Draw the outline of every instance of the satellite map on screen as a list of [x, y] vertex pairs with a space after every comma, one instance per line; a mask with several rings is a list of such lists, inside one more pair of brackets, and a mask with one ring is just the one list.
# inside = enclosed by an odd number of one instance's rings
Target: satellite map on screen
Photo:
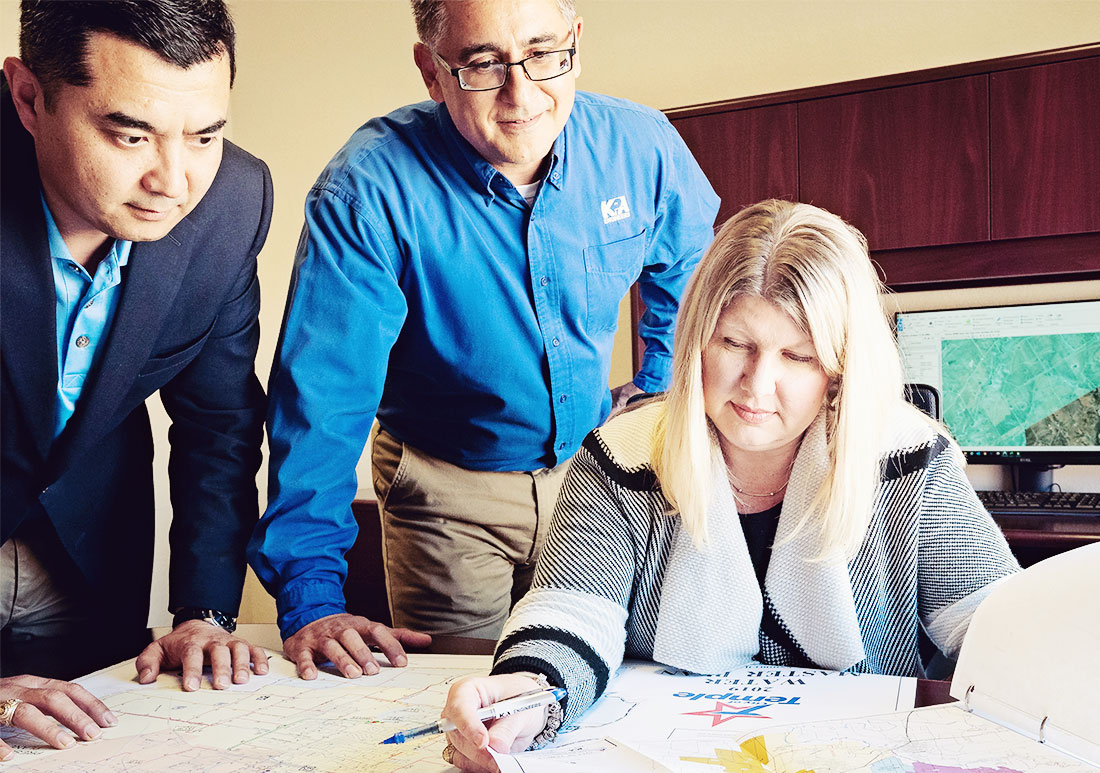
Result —
[[943, 419], [963, 447], [1100, 446], [1100, 333], [942, 340]]

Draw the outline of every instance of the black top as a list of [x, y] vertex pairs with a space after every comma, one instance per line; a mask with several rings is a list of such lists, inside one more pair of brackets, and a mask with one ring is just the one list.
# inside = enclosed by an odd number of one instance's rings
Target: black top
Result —
[[782, 502], [767, 510], [751, 514], [739, 513], [742, 528], [750, 556], [760, 587], [763, 589], [772, 547], [775, 540]]

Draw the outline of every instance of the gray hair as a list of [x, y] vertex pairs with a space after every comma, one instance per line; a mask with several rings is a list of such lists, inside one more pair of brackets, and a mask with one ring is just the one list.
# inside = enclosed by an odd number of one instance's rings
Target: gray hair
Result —
[[[433, 50], [437, 48], [444, 36], [446, 29], [446, 17], [445, 0], [411, 0], [411, 4], [419, 40]], [[556, 0], [561, 16], [567, 23], [571, 24], [576, 17], [575, 0]]]

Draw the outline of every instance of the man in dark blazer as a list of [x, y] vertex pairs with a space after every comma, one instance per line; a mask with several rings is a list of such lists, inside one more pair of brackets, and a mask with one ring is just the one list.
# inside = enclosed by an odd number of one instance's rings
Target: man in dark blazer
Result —
[[[103, 704], [65, 679], [138, 654], [139, 682], [153, 681], [162, 667], [183, 666], [183, 689], [198, 689], [204, 658], [212, 667], [215, 688], [267, 670], [265, 654], [232, 634], [242, 591], [245, 544], [258, 515], [255, 476], [259, 465], [265, 397], [253, 370], [259, 335], [256, 258], [268, 231], [272, 198], [271, 178], [264, 163], [222, 139], [234, 66], [234, 28], [222, 0], [23, 0], [19, 57], [5, 60], [2, 105], [0, 416], [2, 447], [0, 528], [3, 546], [0, 724], [23, 727], [60, 748], [97, 736], [113, 719]], [[170, 533], [169, 606], [176, 614], [173, 632], [150, 645], [147, 623], [154, 539], [153, 446], [145, 400], [157, 390], [171, 420], [169, 472], [173, 517]], [[13, 753], [0, 741], [0, 760]]]

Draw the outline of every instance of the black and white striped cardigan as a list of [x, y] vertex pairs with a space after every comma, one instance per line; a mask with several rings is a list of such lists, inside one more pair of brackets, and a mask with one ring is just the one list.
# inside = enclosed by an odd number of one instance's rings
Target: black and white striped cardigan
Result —
[[[801, 537], [774, 548], [762, 594], [755, 580], [725, 476], [716, 474], [710, 523], [711, 549], [697, 553], [662, 493], [650, 463], [652, 436], [663, 404], [654, 400], [590, 433], [567, 475], [530, 592], [514, 608], [497, 647], [493, 673], [528, 671], [546, 674], [553, 683], [569, 688], [565, 721], [572, 721], [600, 696], [624, 657], [652, 660], [703, 673], [723, 671], [756, 659], [765, 663], [914, 676], [923, 672], [918, 639], [925, 638], [949, 655], [957, 651], [973, 610], [994, 582], [1020, 569], [1000, 532], [978, 500], [946, 438], [900, 405], [897, 436], [884, 457], [884, 471], [864, 544], [852, 560], [829, 565], [806, 560], [818, 544]], [[808, 431], [797, 456], [780, 518], [777, 542], [788, 532], [826, 469], [823, 416]], [[726, 523], [727, 545], [714, 528]]]

